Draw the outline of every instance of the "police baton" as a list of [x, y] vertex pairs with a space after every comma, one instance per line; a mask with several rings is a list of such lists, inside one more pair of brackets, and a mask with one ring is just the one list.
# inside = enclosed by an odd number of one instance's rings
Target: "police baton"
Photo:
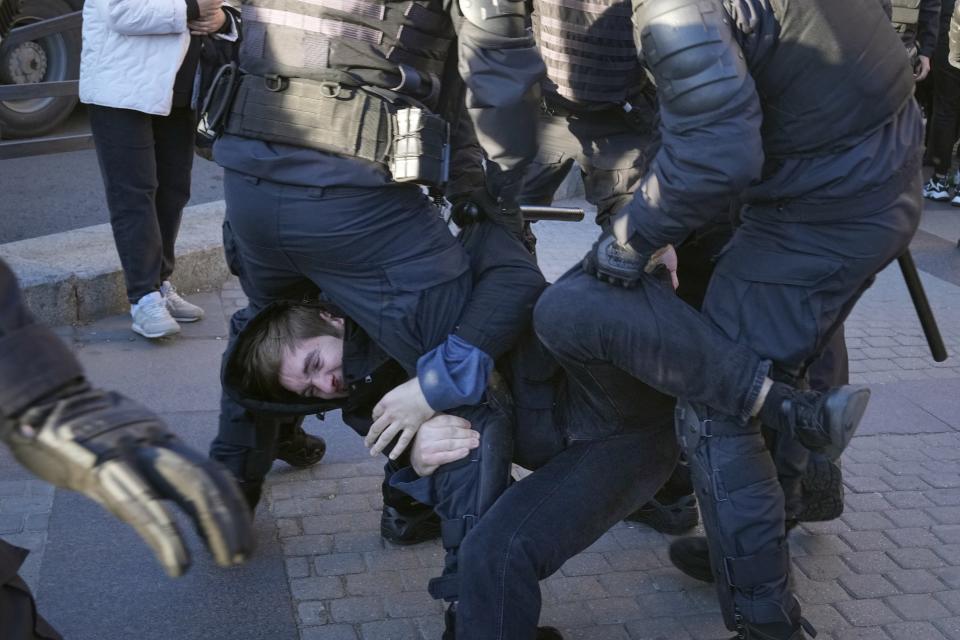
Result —
[[520, 210], [525, 221], [533, 222], [542, 220], [579, 222], [583, 220], [584, 216], [584, 209], [573, 207], [562, 207], [531, 205], [520, 205]]
[[921, 281], [914, 261], [908, 248], [898, 259], [898, 263], [917, 314], [933, 359], [937, 362], [944, 362], [948, 356], [944, 343]]

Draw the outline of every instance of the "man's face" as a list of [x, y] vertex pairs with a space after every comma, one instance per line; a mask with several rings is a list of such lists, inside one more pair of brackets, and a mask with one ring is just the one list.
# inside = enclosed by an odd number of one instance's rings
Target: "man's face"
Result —
[[298, 342], [292, 350], [285, 350], [281, 358], [279, 380], [282, 387], [300, 396], [329, 400], [348, 396], [349, 392], [343, 378], [343, 339], [332, 336], [319, 336]]

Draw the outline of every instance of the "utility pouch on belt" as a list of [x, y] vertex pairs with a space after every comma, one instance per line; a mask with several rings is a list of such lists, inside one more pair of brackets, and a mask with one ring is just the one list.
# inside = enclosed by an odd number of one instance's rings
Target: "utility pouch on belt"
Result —
[[251, 138], [309, 148], [336, 154], [361, 158], [382, 164], [392, 172], [395, 181], [441, 186], [447, 178], [449, 127], [444, 120], [424, 109], [398, 104], [390, 99], [395, 95], [386, 90], [336, 81], [321, 81], [273, 76], [244, 75], [241, 79], [225, 128], [226, 133]]

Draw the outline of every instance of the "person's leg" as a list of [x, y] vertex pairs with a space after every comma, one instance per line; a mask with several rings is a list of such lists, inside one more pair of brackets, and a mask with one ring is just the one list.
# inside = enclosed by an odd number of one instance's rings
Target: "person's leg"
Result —
[[3, 624], [3, 639], [8, 640], [62, 640], [62, 636], [55, 631], [37, 612], [36, 603], [27, 584], [16, 574], [28, 553], [25, 549], [18, 548], [0, 539], [0, 618]]
[[155, 155], [157, 182], [156, 197], [156, 212], [162, 248], [159, 281], [169, 280], [175, 265], [175, 245], [182, 217], [183, 210], [190, 198], [191, 180], [196, 132], [194, 112], [187, 108], [174, 108], [167, 117], [153, 116], [152, 121], [155, 144]]
[[[769, 221], [761, 215], [746, 217], [714, 271], [703, 312], [724, 333], [776, 362], [781, 375], [799, 375], [843, 320], [874, 274], [904, 250], [917, 224], [919, 209], [919, 179], [915, 188], [886, 209], [859, 219], [816, 225]], [[777, 471], [766, 448], [757, 421], [751, 421], [745, 431], [740, 418], [697, 404], [685, 404], [679, 428], [691, 467], [710, 546], [710, 556], [725, 619], [732, 630], [745, 621], [755, 628], [765, 628], [783, 638], [799, 625], [799, 612], [788, 583], [789, 555], [784, 536], [784, 496], [777, 479]]]
[[152, 116], [137, 111], [90, 105], [88, 111], [93, 136], [105, 189], [112, 230], [126, 281], [128, 301], [135, 303], [145, 295], [160, 290], [163, 243], [156, 210], [157, 172]]
[[464, 577], [457, 614], [457, 640], [528, 640], [535, 637], [541, 604], [539, 581], [555, 572], [565, 561], [591, 544], [636, 506], [648, 500], [669, 475], [676, 459], [676, 443], [671, 428], [650, 431], [631, 432], [596, 441], [577, 441], [533, 473], [510, 487], [471, 531], [461, 549], [460, 570]]
[[949, 200], [948, 180], [953, 156], [953, 146], [956, 141], [958, 120], [960, 116], [960, 72], [948, 64], [944, 58], [943, 63], [934, 65], [932, 73], [935, 77], [935, 90], [933, 100], [933, 111], [927, 127], [930, 131], [928, 153], [933, 165], [933, 174], [930, 180], [924, 185], [923, 192], [924, 197], [940, 201]]

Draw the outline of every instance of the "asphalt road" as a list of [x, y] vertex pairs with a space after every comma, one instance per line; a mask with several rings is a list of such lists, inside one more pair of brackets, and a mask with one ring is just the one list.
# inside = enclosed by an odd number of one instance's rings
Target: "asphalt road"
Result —
[[[91, 150], [29, 157], [10, 160], [0, 160], [0, 244], [108, 222], [104, 191], [95, 152]], [[191, 205], [222, 199], [222, 171], [216, 164], [194, 157]], [[85, 112], [81, 107], [58, 133], [77, 132], [88, 129]]]

